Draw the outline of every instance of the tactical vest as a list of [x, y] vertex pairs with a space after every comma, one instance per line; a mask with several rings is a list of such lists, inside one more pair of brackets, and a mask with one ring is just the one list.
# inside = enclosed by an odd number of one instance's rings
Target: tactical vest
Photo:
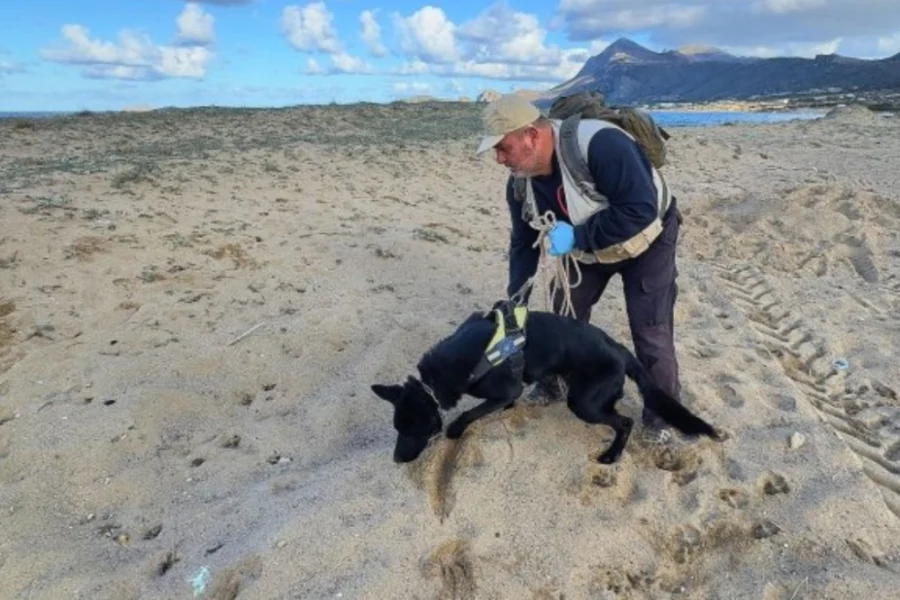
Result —
[[[593, 135], [603, 128], [616, 128], [634, 141], [634, 137], [623, 129], [607, 121], [596, 119], [575, 119], [563, 121], [550, 119], [554, 132], [554, 143], [559, 162], [569, 217], [573, 225], [581, 224], [594, 214], [609, 207], [608, 200], [597, 188], [592, 178], [585, 158], [588, 154], [588, 147]], [[595, 252], [587, 252], [576, 249], [572, 251], [573, 257], [583, 263], [613, 263], [635, 257], [644, 252], [662, 231], [662, 220], [671, 202], [671, 195], [661, 173], [651, 164], [654, 185], [657, 192], [657, 215], [650, 224], [631, 238]], [[537, 206], [530, 178], [526, 178], [520, 185], [524, 185], [524, 199], [521, 217], [527, 222], [531, 222], [537, 215]]]

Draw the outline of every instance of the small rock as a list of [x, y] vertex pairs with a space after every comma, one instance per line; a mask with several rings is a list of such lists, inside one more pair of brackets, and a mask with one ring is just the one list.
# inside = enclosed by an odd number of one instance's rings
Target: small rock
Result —
[[287, 544], [288, 543], [284, 540], [279, 540], [276, 545], [278, 548], [282, 548], [286, 546]]
[[794, 450], [798, 449], [804, 445], [806, 441], [806, 437], [802, 433], [798, 432], [794, 432], [789, 438], [789, 441], [788, 441], [790, 449]]

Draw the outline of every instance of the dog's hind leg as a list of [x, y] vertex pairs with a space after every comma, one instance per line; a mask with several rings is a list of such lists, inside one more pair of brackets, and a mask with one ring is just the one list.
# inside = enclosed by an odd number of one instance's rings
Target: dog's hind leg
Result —
[[614, 430], [614, 438], [608, 449], [603, 452], [597, 459], [599, 463], [608, 464], [616, 462], [623, 452], [631, 433], [634, 423], [633, 419], [615, 412], [615, 404], [623, 397], [623, 386], [616, 376], [602, 379], [582, 379], [574, 378], [570, 383], [568, 407], [578, 418], [588, 423], [606, 425]]
[[515, 403], [515, 398], [500, 398], [498, 399], [488, 399], [471, 409], [460, 414], [447, 428], [446, 436], [450, 439], [457, 439], [461, 437], [467, 427], [473, 422], [494, 412], [511, 407]]

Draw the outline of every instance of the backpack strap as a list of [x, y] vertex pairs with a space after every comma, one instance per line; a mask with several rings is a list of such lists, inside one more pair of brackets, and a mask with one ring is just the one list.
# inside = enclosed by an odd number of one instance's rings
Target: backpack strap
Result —
[[560, 159], [574, 179], [576, 184], [584, 196], [590, 199], [604, 207], [608, 206], [607, 198], [596, 189], [586, 160], [579, 144], [578, 132], [581, 116], [578, 112], [562, 120], [560, 127]]

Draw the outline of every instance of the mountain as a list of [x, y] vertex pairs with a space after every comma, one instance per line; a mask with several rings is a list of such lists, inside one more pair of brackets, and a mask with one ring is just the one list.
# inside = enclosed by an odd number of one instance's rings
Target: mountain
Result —
[[714, 47], [702, 45], [686, 45], [675, 51], [682, 56], [693, 62], [708, 61], [737, 62], [749, 62], [757, 59], [742, 57], [737, 57]]
[[654, 52], [626, 38], [620, 38], [598, 54], [590, 58], [573, 78], [542, 93], [536, 103], [543, 108], [558, 96], [584, 90], [600, 90], [611, 104], [634, 104], [668, 102], [700, 102], [722, 100], [742, 100], [838, 89], [845, 91], [900, 90], [900, 54], [884, 59], [860, 59], [833, 54], [817, 56], [811, 59], [790, 57], [762, 58], [734, 56], [718, 49], [704, 46], [688, 46], [662, 52]]

